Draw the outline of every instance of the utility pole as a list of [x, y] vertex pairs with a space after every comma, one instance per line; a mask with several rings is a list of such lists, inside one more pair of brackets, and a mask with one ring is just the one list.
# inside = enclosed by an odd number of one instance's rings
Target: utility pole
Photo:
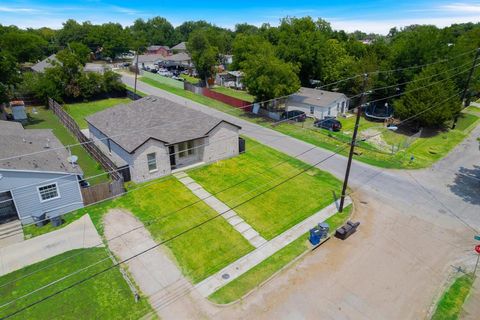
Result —
[[362, 94], [359, 101], [357, 108], [356, 120], [352, 138], [345, 176], [342, 190], [340, 204], [339, 208], [339, 212], [342, 212], [343, 210], [346, 193], [351, 166], [353, 156], [355, 147], [361, 113], [362, 106], [365, 102], [366, 94], [366, 89], [368, 77], [368, 74], [364, 74], [364, 78], [362, 86]]
[[136, 96], [137, 86], [137, 79], [139, 70], [138, 69], [138, 55], [139, 49], [137, 49], [136, 54], [135, 72], [135, 76], [134, 89], [134, 93], [135, 95], [134, 100]]
[[[466, 104], [466, 98], [469, 86], [471, 79], [476, 67], [477, 61], [479, 57], [480, 53], [480, 48], [477, 48], [476, 53], [473, 60], [472, 66], [468, 75], [462, 95], [461, 99], [462, 103], [462, 108], [467, 107]], [[455, 129], [458, 119], [459, 115], [458, 112], [455, 116], [454, 121], [451, 129]]]

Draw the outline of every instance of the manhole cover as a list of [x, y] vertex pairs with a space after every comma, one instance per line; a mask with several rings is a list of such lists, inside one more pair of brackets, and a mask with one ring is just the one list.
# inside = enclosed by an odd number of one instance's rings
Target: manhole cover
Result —
[[225, 279], [229, 279], [230, 277], [230, 275], [226, 273], [222, 275], [222, 278]]

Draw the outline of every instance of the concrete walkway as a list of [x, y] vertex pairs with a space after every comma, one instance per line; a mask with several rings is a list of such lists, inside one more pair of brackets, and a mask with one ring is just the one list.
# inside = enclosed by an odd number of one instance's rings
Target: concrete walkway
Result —
[[0, 248], [0, 275], [3, 275], [40, 261], [53, 257], [65, 252], [76, 249], [94, 247], [102, 243], [102, 241], [95, 228], [88, 214], [86, 214], [76, 221], [61, 229], [18, 243]]
[[218, 213], [236, 230], [255, 247], [259, 248], [267, 242], [254, 228], [241, 218], [235, 211], [230, 209], [228, 206], [212, 195], [190, 177], [184, 172], [178, 172], [173, 175], [197, 196]]
[[[163, 306], [171, 301], [182, 292], [190, 290], [194, 287], [184, 278], [174, 261], [174, 257], [170, 257], [170, 252], [160, 246], [136, 257], [126, 263], [129, 272], [142, 292], [147, 296], [151, 305], [161, 317], [161, 310]], [[142, 223], [128, 211], [120, 209], [111, 209], [104, 217], [104, 223], [105, 237], [112, 240], [108, 240], [108, 245], [111, 251], [121, 260], [126, 259], [140, 253], [149, 248], [153, 247], [157, 244], [153, 239], [148, 230], [144, 228]]]
[[[338, 203], [334, 202], [328, 206], [284, 232], [255, 250], [239, 259], [210, 277], [197, 284], [195, 287], [202, 296], [207, 297], [219, 289], [240, 276], [272, 255], [298, 238], [308, 231], [317, 224], [326, 220], [337, 212]], [[345, 206], [351, 204], [351, 198], [345, 198]]]

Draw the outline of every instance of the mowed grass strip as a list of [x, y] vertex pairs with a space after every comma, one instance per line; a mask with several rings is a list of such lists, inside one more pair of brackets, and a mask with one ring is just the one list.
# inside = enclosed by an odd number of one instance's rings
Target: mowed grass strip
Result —
[[[269, 191], [268, 190], [276, 185], [308, 168], [309, 165], [250, 139], [246, 139], [246, 153], [236, 157], [218, 162], [214, 164], [188, 171], [189, 175], [211, 193], [216, 193], [232, 185], [237, 185], [215, 195], [219, 199], [232, 208], [266, 239], [271, 239], [296, 224], [330, 204], [334, 201], [334, 192], [338, 196], [341, 188], [341, 182], [328, 173], [315, 168], [309, 170]], [[263, 191], [268, 191], [260, 195]]]
[[110, 99], [105, 99], [88, 102], [81, 103], [67, 104], [64, 107], [65, 111], [74, 119], [81, 129], [89, 128], [85, 118], [93, 114], [112, 107], [121, 104], [132, 102], [129, 98], [108, 98]]
[[434, 320], [454, 320], [458, 319], [462, 309], [465, 299], [466, 299], [473, 284], [473, 279], [471, 274], [466, 274], [456, 279], [453, 283], [443, 295], [438, 303], [437, 307], [431, 319]]
[[[239, 277], [218, 290], [208, 297], [210, 300], [219, 304], [227, 304], [235, 301], [241, 298], [291, 262], [310, 248], [308, 241], [309, 233], [307, 232], [262, 262]], [[330, 225], [330, 229], [332, 233], [343, 224], [350, 216], [352, 205], [348, 205], [342, 212], [337, 213], [325, 221]]]
[[212, 90], [213, 91], [220, 93], [242, 100], [249, 102], [254, 102], [254, 96], [251, 95], [247, 92], [242, 90], [238, 90], [226, 87], [219, 86], [212, 88]]
[[[117, 268], [114, 268], [87, 281], [61, 293], [26, 310], [11, 318], [12, 319], [137, 319], [152, 310], [146, 299], [141, 299], [136, 303], [133, 294]], [[74, 283], [109, 267], [113, 264], [104, 248], [89, 248], [69, 251], [59, 255], [21, 269], [0, 277], [0, 305], [27, 294], [60, 278], [105, 259], [105, 260], [58, 283], [18, 301], [10, 305], [0, 309], [0, 319], [59, 290], [63, 289]], [[23, 279], [15, 280], [31, 273], [33, 274]]]
[[79, 142], [76, 139], [62, 124], [54, 113], [50, 110], [40, 107], [35, 107], [36, 113], [31, 112], [33, 108], [28, 107], [28, 110], [30, 117], [28, 125], [25, 126], [26, 129], [52, 129], [54, 134], [64, 146], [74, 145], [71, 149], [71, 154], [78, 156], [78, 164], [84, 173], [84, 177], [88, 177], [97, 176], [88, 180], [90, 184], [94, 185], [103, 182], [110, 181], [108, 176], [98, 162], [95, 161], [85, 150], [82, 146], [78, 145]]

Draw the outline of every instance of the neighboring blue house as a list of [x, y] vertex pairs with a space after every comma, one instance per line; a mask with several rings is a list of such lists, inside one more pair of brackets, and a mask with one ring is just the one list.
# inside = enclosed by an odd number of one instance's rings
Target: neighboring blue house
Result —
[[[79, 167], [68, 162], [69, 153], [49, 129], [24, 129], [21, 124], [14, 122], [0, 121], [0, 224], [19, 219], [24, 223], [30, 223], [34, 217], [41, 217], [44, 213], [47, 219], [84, 207], [79, 181], [83, 174]], [[25, 156], [17, 157], [24, 154], [30, 154]]]

